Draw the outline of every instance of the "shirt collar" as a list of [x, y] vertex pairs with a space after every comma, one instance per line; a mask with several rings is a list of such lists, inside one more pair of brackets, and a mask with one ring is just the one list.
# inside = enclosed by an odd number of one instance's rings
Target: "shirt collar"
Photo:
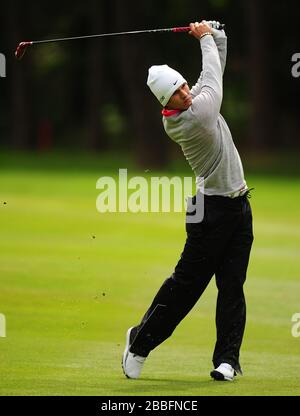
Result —
[[182, 112], [181, 110], [169, 110], [165, 108], [162, 111], [162, 115], [166, 117], [170, 117], [174, 115], [178, 114]]

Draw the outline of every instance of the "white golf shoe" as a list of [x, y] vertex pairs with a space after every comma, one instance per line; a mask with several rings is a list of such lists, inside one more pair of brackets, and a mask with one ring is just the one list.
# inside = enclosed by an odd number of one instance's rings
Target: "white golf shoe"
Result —
[[122, 365], [123, 371], [126, 377], [131, 379], [135, 379], [139, 378], [142, 368], [146, 359], [146, 357], [142, 357], [133, 353], [132, 354], [129, 350], [131, 343], [132, 345], [133, 338], [133, 334], [132, 334], [134, 327], [128, 329], [126, 337], [126, 343], [124, 353], [123, 352]]
[[212, 378], [218, 381], [233, 381], [236, 374], [235, 371], [231, 365], [226, 363], [222, 363], [219, 367], [213, 370], [210, 374]]

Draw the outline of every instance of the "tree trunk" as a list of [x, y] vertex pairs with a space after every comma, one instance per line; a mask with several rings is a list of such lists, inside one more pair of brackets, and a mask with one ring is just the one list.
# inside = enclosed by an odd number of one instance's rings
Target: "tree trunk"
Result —
[[[24, 149], [29, 147], [32, 141], [31, 139], [32, 133], [31, 129], [32, 127], [31, 119], [32, 103], [30, 95], [30, 57], [26, 56], [26, 59], [19, 62], [14, 59], [7, 75], [10, 87], [10, 118], [11, 130], [10, 128], [11, 143], [12, 147], [18, 149]], [[15, 0], [3, 3], [4, 13], [6, 17], [5, 21], [7, 26], [8, 44], [10, 49], [13, 50], [21, 40], [23, 34], [21, 24], [21, 16], [23, 16], [23, 3], [20, 3]]]
[[[120, 75], [122, 79], [127, 100], [134, 138], [134, 147], [137, 158], [141, 166], [146, 167], [161, 167], [165, 165], [167, 159], [166, 144], [166, 139], [161, 122], [159, 103], [154, 100], [146, 84], [148, 72], [148, 67], [149, 57], [154, 56], [151, 40], [146, 44], [147, 39], [137, 37], [125, 36], [118, 39], [117, 48], [117, 60], [119, 67]], [[134, 8], [129, 8], [127, 3], [120, 0], [114, 0], [115, 10], [115, 29], [119, 31], [128, 30], [135, 30], [136, 22], [142, 21], [141, 16], [145, 15], [143, 8], [145, 7], [144, 3], [136, 3]]]
[[[103, 68], [103, 52], [105, 40], [99, 40], [91, 40], [87, 43], [88, 47], [87, 68], [86, 72], [87, 74], [86, 90], [87, 96], [87, 147], [92, 150], [99, 149], [103, 150], [106, 147], [105, 138], [101, 123], [101, 108], [106, 94], [107, 84], [104, 79]], [[105, 20], [103, 10], [104, 7], [102, 3], [96, 0], [90, 0], [88, 6], [88, 17], [90, 33], [99, 33], [104, 27]]]
[[276, 143], [276, 131], [274, 127], [275, 113], [275, 106], [272, 97], [272, 60], [270, 56], [271, 49], [268, 38], [269, 34], [267, 13], [264, 13], [263, 2], [256, 0], [247, 0], [245, 9], [248, 23], [249, 47], [250, 47], [249, 54], [248, 75], [250, 79], [250, 100], [251, 108], [249, 132], [249, 143], [257, 148], [266, 148], [270, 145]]

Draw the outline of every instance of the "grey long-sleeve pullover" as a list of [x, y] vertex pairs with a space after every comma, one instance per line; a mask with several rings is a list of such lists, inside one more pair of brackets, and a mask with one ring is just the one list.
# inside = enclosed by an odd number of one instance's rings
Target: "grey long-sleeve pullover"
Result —
[[231, 133], [226, 122], [220, 113], [223, 95], [222, 79], [226, 61], [226, 37], [214, 40], [213, 36], [205, 36], [200, 41], [203, 59], [203, 70], [196, 85], [190, 90], [193, 100], [190, 108], [171, 116], [163, 116], [163, 122], [165, 130], [169, 137], [180, 145], [186, 158], [197, 178], [198, 186], [204, 182], [204, 194], [209, 195], [229, 196], [247, 186], [244, 177], [242, 162], [233, 141]]

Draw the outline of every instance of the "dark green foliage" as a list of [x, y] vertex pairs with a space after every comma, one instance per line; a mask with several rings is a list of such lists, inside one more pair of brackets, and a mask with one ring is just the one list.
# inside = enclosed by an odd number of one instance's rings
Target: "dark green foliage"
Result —
[[132, 37], [80, 41], [34, 47], [30, 48], [23, 61], [17, 62], [12, 55], [17, 43], [23, 40], [82, 35], [97, 33], [186, 25], [192, 21], [213, 18], [226, 23], [229, 42], [228, 62], [224, 82], [225, 92], [222, 112], [230, 124], [237, 145], [246, 148], [264, 149], [299, 146], [299, 80], [291, 77], [292, 55], [300, 51], [297, 18], [299, 6], [295, 0], [290, 1], [284, 6], [279, 2], [216, 0], [201, 2], [194, 0], [174, 0], [126, 3], [120, 0], [73, 2], [44, 1], [36, 3], [14, 0], [3, 3], [0, 19], [1, 42], [0, 53], [5, 54], [7, 61], [7, 79], [1, 78], [0, 113], [0, 145], [13, 148], [31, 148], [43, 150], [62, 147], [95, 150], [127, 150], [134, 153], [140, 164], [162, 166], [177, 149], [166, 137], [161, 126], [160, 108], [146, 87], [147, 69], [153, 64], [167, 63], [182, 72], [192, 84], [197, 80], [201, 65], [201, 56], [197, 42], [185, 34], [144, 35]]

